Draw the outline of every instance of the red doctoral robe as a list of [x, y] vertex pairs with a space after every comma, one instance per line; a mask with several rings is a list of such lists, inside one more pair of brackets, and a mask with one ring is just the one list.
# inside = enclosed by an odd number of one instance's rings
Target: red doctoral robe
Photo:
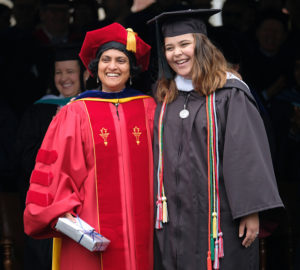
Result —
[[[25, 233], [36, 238], [60, 237], [61, 243], [59, 266], [61, 270], [93, 269], [114, 270], [148, 270], [153, 269], [153, 191], [152, 137], [154, 111], [156, 105], [153, 99], [131, 89], [126, 89], [119, 93], [109, 94], [97, 91], [88, 91], [83, 94], [75, 101], [62, 108], [50, 125], [36, 159], [36, 164], [31, 176], [29, 190], [27, 194], [24, 222]], [[71, 239], [57, 232], [54, 228], [58, 218], [69, 212], [76, 214], [112, 242], [105, 252], [91, 252]]]

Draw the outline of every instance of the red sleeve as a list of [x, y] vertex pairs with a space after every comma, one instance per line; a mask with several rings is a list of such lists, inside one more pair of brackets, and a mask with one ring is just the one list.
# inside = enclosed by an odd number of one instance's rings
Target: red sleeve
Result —
[[148, 122], [148, 124], [150, 128], [152, 139], [153, 137], [153, 129], [154, 117], [156, 106], [157, 105], [154, 99], [152, 98], [146, 98], [148, 99], [144, 99], [145, 108], [146, 110], [146, 114]]
[[83, 192], [81, 188], [83, 182], [87, 176], [82, 129], [82, 119], [84, 112], [81, 114], [71, 108], [73, 104], [64, 107], [53, 120], [49, 127], [37, 156], [34, 170], [31, 175], [30, 184], [26, 200], [26, 207], [24, 213], [24, 229], [26, 234], [38, 238], [51, 237], [55, 235], [55, 231], [51, 228], [56, 222], [57, 218], [63, 215], [67, 212], [76, 212], [76, 208], [82, 204], [83, 196]]

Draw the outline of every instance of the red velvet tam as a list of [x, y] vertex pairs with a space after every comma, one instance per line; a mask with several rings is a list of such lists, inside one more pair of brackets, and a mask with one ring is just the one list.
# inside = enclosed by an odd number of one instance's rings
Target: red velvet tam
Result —
[[140, 38], [138, 37], [137, 33], [133, 32], [130, 28], [126, 29], [121, 25], [117, 23], [114, 23], [99, 29], [87, 32], [80, 51], [79, 55], [83, 63], [90, 73], [92, 74], [88, 67], [90, 63], [96, 56], [101, 46], [112, 41], [120, 43], [126, 46], [126, 50], [134, 53], [136, 59], [137, 65], [141, 67], [142, 71], [147, 70], [149, 64], [150, 54], [151, 47]]

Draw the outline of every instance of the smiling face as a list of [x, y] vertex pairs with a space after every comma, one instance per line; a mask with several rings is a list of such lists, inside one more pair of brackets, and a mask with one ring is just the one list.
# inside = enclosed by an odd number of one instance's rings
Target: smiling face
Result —
[[192, 73], [192, 69], [194, 61], [195, 43], [194, 38], [192, 34], [184, 34], [179, 36], [169, 37], [165, 37], [165, 54], [167, 61], [170, 66], [175, 72], [177, 74], [187, 79], [191, 79]]
[[126, 54], [116, 49], [110, 49], [103, 52], [99, 60], [98, 67], [98, 75], [100, 80], [102, 84], [102, 92], [119, 92], [125, 88], [126, 83], [130, 76], [130, 65], [129, 60]]
[[55, 85], [59, 92], [65, 97], [69, 97], [76, 96], [80, 91], [80, 68], [79, 64], [77, 60], [69, 60], [65, 61], [59, 61], [55, 62], [55, 72], [54, 79]]

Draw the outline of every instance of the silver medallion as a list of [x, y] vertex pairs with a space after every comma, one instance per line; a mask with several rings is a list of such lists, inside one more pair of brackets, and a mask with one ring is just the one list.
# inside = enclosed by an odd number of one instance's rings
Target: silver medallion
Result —
[[184, 119], [188, 117], [189, 115], [189, 111], [186, 109], [182, 109], [184, 110], [181, 110], [179, 114], [180, 118]]

